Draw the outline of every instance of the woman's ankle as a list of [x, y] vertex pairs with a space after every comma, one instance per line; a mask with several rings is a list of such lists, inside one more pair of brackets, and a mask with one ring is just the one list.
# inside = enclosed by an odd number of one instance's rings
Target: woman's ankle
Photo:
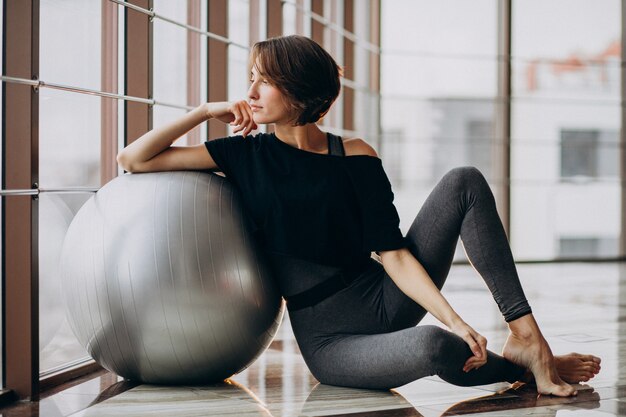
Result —
[[543, 339], [543, 336], [536, 321], [531, 313], [530, 313], [512, 321], [508, 323], [509, 329], [512, 335], [522, 340]]

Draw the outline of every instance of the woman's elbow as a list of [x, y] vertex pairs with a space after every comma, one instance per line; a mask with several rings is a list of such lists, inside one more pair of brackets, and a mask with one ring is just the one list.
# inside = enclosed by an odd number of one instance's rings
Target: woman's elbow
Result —
[[379, 251], [381, 261], [383, 265], [395, 264], [403, 260], [406, 256], [411, 255], [410, 251], [406, 248], [402, 248], [393, 250], [385, 251]]
[[136, 170], [132, 163], [124, 152], [125, 151], [121, 151], [116, 155], [116, 160], [119, 166], [126, 171], [131, 173], [136, 171]]

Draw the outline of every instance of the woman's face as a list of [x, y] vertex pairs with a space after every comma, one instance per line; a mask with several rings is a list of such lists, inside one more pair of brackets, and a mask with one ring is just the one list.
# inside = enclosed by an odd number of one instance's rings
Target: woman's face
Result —
[[271, 123], [284, 124], [290, 122], [293, 118], [291, 109], [285, 96], [281, 93], [279, 89], [272, 85], [259, 74], [255, 66], [253, 66], [251, 71], [250, 80], [251, 84], [248, 91], [248, 101], [252, 109], [254, 122], [258, 124], [266, 124]]

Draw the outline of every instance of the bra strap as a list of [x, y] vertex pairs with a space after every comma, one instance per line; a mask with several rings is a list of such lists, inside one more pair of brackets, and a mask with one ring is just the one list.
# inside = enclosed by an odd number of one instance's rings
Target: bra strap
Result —
[[329, 155], [341, 156], [345, 156], [345, 152], [342, 138], [331, 133], [327, 133], [329, 140]]

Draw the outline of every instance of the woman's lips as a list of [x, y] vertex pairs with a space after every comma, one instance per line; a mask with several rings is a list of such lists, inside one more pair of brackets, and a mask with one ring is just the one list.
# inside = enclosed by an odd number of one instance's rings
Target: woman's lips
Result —
[[251, 107], [252, 111], [257, 111], [263, 108], [261, 106], [253, 105], [249, 106]]

